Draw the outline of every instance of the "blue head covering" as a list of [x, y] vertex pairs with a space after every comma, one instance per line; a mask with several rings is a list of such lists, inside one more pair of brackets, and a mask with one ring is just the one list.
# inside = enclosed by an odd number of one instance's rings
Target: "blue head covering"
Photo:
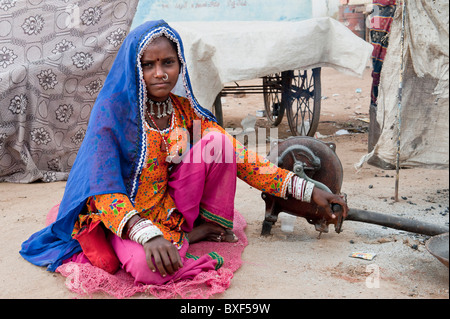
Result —
[[146, 153], [146, 139], [144, 127], [144, 112], [147, 92], [140, 63], [140, 59], [148, 44], [157, 37], [164, 35], [177, 44], [179, 59], [181, 63], [180, 78], [183, 84], [185, 96], [199, 116], [215, 121], [215, 117], [207, 110], [201, 107], [194, 97], [187, 69], [182, 42], [178, 33], [162, 20], [147, 22], [136, 28], [127, 36], [118, 52], [110, 71], [92, 109], [86, 134], [70, 173], [56, 221], [47, 227], [36, 233], [23, 243], [20, 253], [25, 259], [38, 266], [47, 266], [49, 271], [54, 271], [65, 260], [81, 250], [79, 243], [70, 236], [79, 214], [83, 211], [87, 200], [90, 196], [109, 193], [121, 193], [127, 194], [133, 204], [137, 193], [138, 180], [144, 165]]

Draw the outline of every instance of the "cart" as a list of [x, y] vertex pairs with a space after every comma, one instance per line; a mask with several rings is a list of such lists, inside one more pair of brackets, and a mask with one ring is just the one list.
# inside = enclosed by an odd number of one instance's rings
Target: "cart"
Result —
[[[316, 18], [297, 22], [243, 21], [217, 21], [213, 22], [197, 21], [177, 22], [171, 24], [180, 34], [184, 42], [190, 77], [196, 98], [201, 105], [213, 110], [219, 123], [223, 126], [223, 116], [220, 97], [239, 93], [263, 95], [266, 117], [273, 126], [279, 125], [286, 114], [291, 134], [295, 136], [314, 136], [317, 130], [320, 118], [321, 100], [321, 68], [330, 67], [357, 76], [362, 76], [373, 49], [371, 45], [358, 37], [346, 27], [332, 18]], [[257, 85], [240, 85], [240, 81], [262, 79], [262, 83]]]
[[263, 94], [265, 110], [265, 114], [269, 122], [274, 126], [278, 126], [282, 121], [285, 114], [287, 118], [291, 133], [295, 136], [314, 136], [319, 123], [321, 98], [321, 67], [308, 70], [293, 70], [281, 72], [262, 77], [262, 85], [239, 85], [236, 81], [234, 86], [225, 86], [216, 99], [214, 104], [216, 117], [218, 118], [219, 123], [223, 124], [222, 107], [220, 97], [239, 93], [252, 94]]

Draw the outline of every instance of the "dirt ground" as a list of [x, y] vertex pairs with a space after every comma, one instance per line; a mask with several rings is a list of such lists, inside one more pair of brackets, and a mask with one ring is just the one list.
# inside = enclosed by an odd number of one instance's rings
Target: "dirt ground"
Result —
[[[428, 237], [375, 225], [344, 221], [344, 232], [337, 234], [331, 226], [330, 232], [319, 237], [314, 227], [301, 218], [296, 219], [294, 231], [290, 233], [282, 232], [279, 221], [275, 224], [269, 237], [260, 237], [262, 222], [264, 218], [264, 204], [259, 192], [239, 180], [236, 196], [236, 207], [249, 223], [246, 232], [249, 242], [243, 254], [243, 265], [235, 274], [230, 287], [225, 293], [214, 297], [218, 299], [303, 299], [307, 298], [324, 299], [410, 299], [449, 299], [449, 270], [427, 251], [425, 244]], [[369, 210], [449, 226], [449, 170], [415, 169], [401, 170], [399, 188], [400, 202], [394, 202], [395, 171], [383, 170], [366, 164], [358, 172], [353, 166], [367, 151], [369, 107], [371, 78], [369, 67], [362, 78], [345, 75], [327, 67], [322, 72], [322, 103], [321, 120], [318, 130], [323, 141], [333, 141], [337, 146], [337, 153], [344, 168], [344, 181], [342, 191], [347, 194], [349, 207]], [[0, 298], [57, 298], [68, 299], [78, 297], [64, 286], [64, 277], [28, 263], [18, 253], [21, 244], [31, 234], [44, 226], [46, 214], [52, 206], [61, 200], [65, 186], [65, 182], [22, 184], [0, 183], [0, 219], [2, 225], [0, 255]], [[262, 96], [226, 96], [223, 101], [225, 127], [236, 128], [248, 114], [255, 115], [256, 111], [264, 109]], [[352, 252], [375, 253], [375, 258], [370, 261], [348, 257]], [[285, 138], [289, 135], [286, 117], [278, 129], [279, 138]], [[353, 133], [345, 135], [335, 135], [338, 130], [351, 128]], [[265, 118], [258, 118], [257, 127], [268, 127]], [[108, 298], [99, 294], [93, 298]]]

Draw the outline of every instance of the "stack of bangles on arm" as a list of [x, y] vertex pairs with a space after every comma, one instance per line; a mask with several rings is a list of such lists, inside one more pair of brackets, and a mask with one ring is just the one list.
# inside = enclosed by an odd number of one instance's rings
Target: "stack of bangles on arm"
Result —
[[312, 193], [314, 188], [314, 184], [304, 179], [297, 176], [293, 176], [289, 182], [288, 187], [288, 192], [296, 199], [305, 202], [311, 202]]
[[127, 237], [131, 240], [143, 245], [151, 239], [155, 237], [163, 235], [157, 226], [153, 225], [152, 221], [142, 218], [136, 221], [127, 231]]

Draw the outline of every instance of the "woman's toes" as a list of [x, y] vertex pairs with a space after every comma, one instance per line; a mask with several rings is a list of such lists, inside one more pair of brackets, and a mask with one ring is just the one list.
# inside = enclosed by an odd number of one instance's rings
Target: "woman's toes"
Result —
[[236, 236], [232, 230], [228, 229], [227, 228], [226, 233], [223, 237], [222, 235], [222, 241], [233, 243], [237, 242], [239, 240], [237, 236]]

